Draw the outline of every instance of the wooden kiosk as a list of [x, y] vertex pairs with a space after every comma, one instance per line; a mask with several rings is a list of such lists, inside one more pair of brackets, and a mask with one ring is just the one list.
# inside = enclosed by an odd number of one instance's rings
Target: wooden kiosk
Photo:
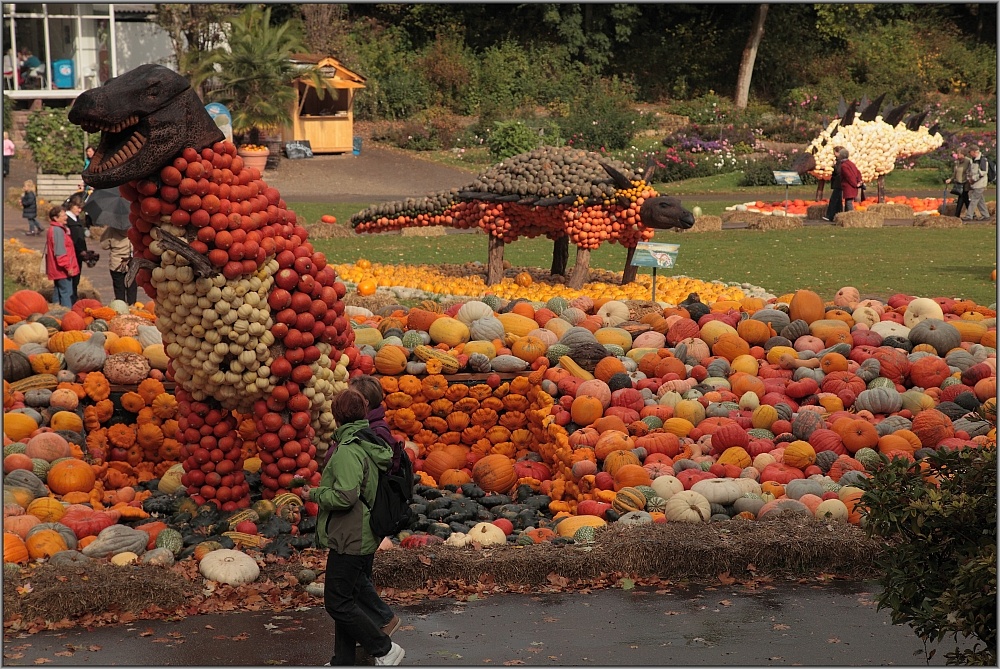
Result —
[[295, 79], [296, 101], [292, 116], [292, 125], [283, 132], [285, 141], [309, 141], [313, 153], [339, 153], [353, 151], [353, 107], [355, 90], [364, 88], [365, 78], [349, 70], [333, 57], [304, 54], [295, 54], [290, 57], [294, 65], [304, 68], [318, 66], [334, 91], [328, 91], [321, 100], [312, 83], [303, 79]]

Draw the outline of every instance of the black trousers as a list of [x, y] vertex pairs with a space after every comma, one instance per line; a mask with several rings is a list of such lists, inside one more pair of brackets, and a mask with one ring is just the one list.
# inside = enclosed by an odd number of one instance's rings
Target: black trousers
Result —
[[78, 288], [82, 274], [82, 272], [72, 277], [72, 287], [71, 300], [74, 305], [79, 299], [78, 292]]
[[372, 657], [379, 657], [388, 653], [391, 647], [391, 641], [359, 605], [359, 598], [372, 570], [374, 555], [356, 555], [340, 554], [331, 550], [328, 555], [324, 593], [324, 607], [335, 623], [335, 637], [334, 654], [331, 665], [354, 665], [356, 656], [355, 645], [360, 644]]
[[956, 203], [956, 208], [955, 217], [961, 217], [961, 214], [963, 207], [968, 208], [970, 203], [970, 194], [968, 189], [965, 189], [961, 195], [957, 196]]
[[125, 301], [128, 305], [133, 305], [137, 299], [137, 284], [133, 282], [132, 284], [126, 286], [126, 280], [127, 272], [122, 272], [110, 271], [115, 297], [116, 299]]
[[833, 189], [830, 195], [830, 199], [826, 213], [826, 218], [832, 221], [837, 213], [839, 213], [844, 210], [844, 202], [842, 189]]
[[3, 169], [2, 174], [5, 177], [9, 175], [10, 168], [11, 156], [5, 155], [3, 157], [2, 165]]

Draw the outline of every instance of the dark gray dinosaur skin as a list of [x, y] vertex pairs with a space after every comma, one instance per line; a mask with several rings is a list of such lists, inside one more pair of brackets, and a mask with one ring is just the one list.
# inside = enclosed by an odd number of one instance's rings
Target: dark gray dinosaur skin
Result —
[[172, 161], [181, 150], [190, 147], [200, 150], [224, 139], [224, 135], [205, 109], [203, 103], [185, 78], [163, 66], [148, 63], [108, 81], [102, 86], [85, 92], [77, 98], [69, 114], [69, 120], [89, 132], [101, 132], [101, 138], [89, 167], [82, 174], [83, 181], [89, 186], [99, 189], [115, 187], [153, 174]]

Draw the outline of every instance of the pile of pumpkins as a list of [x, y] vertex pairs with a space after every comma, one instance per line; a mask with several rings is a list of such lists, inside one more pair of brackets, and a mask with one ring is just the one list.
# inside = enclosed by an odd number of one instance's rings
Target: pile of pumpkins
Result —
[[[404, 440], [419, 475], [417, 518], [411, 530], [395, 538], [405, 547], [442, 539], [454, 544], [499, 542], [498, 527], [507, 542], [588, 541], [602, 524], [758, 519], [786, 511], [857, 523], [858, 482], [881, 456], [921, 459], [933, 449], [996, 447], [996, 311], [970, 301], [895, 295], [886, 301], [862, 300], [857, 290], [844, 287], [828, 302], [807, 289], [772, 299], [748, 298], [701, 303], [695, 295], [678, 305], [639, 312], [621, 301], [558, 297], [544, 303], [486, 297], [443, 309], [429, 302], [409, 309], [395, 304], [380, 316], [349, 306], [361, 370], [380, 375], [389, 427]], [[164, 389], [162, 371], [142, 353], [110, 352], [112, 343], [134, 338], [143, 352], [157, 345], [138, 342], [154, 306], [136, 306], [124, 313], [99, 305], [52, 311], [31, 295], [15, 294], [5, 303], [4, 406], [5, 561], [16, 562], [86, 549], [93, 555], [142, 560], [159, 546], [174, 557], [266, 543], [251, 538], [265, 519], [283, 523], [296, 548], [308, 545], [317, 510], [288, 492], [234, 513], [197, 501], [183, 491], [176, 400]], [[238, 418], [246, 477], [262, 465], [252, 416]], [[104, 365], [85, 370], [72, 350], [97, 340]], [[230, 532], [222, 541], [200, 542], [187, 523], [210, 522]], [[144, 359], [126, 379], [106, 364], [122, 354]], [[8, 365], [26, 356], [32, 373], [9, 382]], [[479, 372], [471, 379], [448, 378], [460, 371]], [[135, 385], [135, 390], [112, 392], [112, 384]], [[38, 356], [52, 356], [51, 367], [42, 368]], [[118, 325], [136, 322], [133, 335]]]
[[[854, 507], [862, 492], [854, 485], [881, 456], [919, 458], [938, 448], [993, 447], [996, 434], [996, 309], [965, 300], [895, 295], [885, 302], [861, 299], [858, 290], [845, 286], [828, 303], [812, 291], [802, 290], [767, 301], [756, 298], [703, 304], [696, 299], [639, 316], [623, 302], [554, 298], [545, 303], [466, 301], [438, 314], [426, 308], [395, 309], [383, 316], [354, 312], [356, 342], [382, 376], [389, 424], [411, 443], [417, 468], [430, 484], [457, 488], [469, 482], [500, 492], [527, 484], [551, 499], [549, 509], [566, 535], [610, 519], [661, 521], [757, 518], [785, 510], [859, 523]], [[461, 369], [487, 374], [487, 381], [466, 390], [446, 383], [445, 376]], [[503, 371], [523, 373], [508, 383], [501, 381]]]

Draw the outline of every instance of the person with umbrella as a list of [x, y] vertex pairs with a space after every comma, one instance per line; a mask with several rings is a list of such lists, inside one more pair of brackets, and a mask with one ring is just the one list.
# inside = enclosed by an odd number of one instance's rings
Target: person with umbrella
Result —
[[99, 241], [101, 248], [109, 251], [109, 269], [116, 299], [121, 300], [132, 306], [137, 300], [137, 283], [126, 284], [128, 264], [133, 255], [132, 242], [127, 238], [129, 204], [120, 195], [117, 188], [93, 191], [84, 208], [93, 225], [106, 227]]

